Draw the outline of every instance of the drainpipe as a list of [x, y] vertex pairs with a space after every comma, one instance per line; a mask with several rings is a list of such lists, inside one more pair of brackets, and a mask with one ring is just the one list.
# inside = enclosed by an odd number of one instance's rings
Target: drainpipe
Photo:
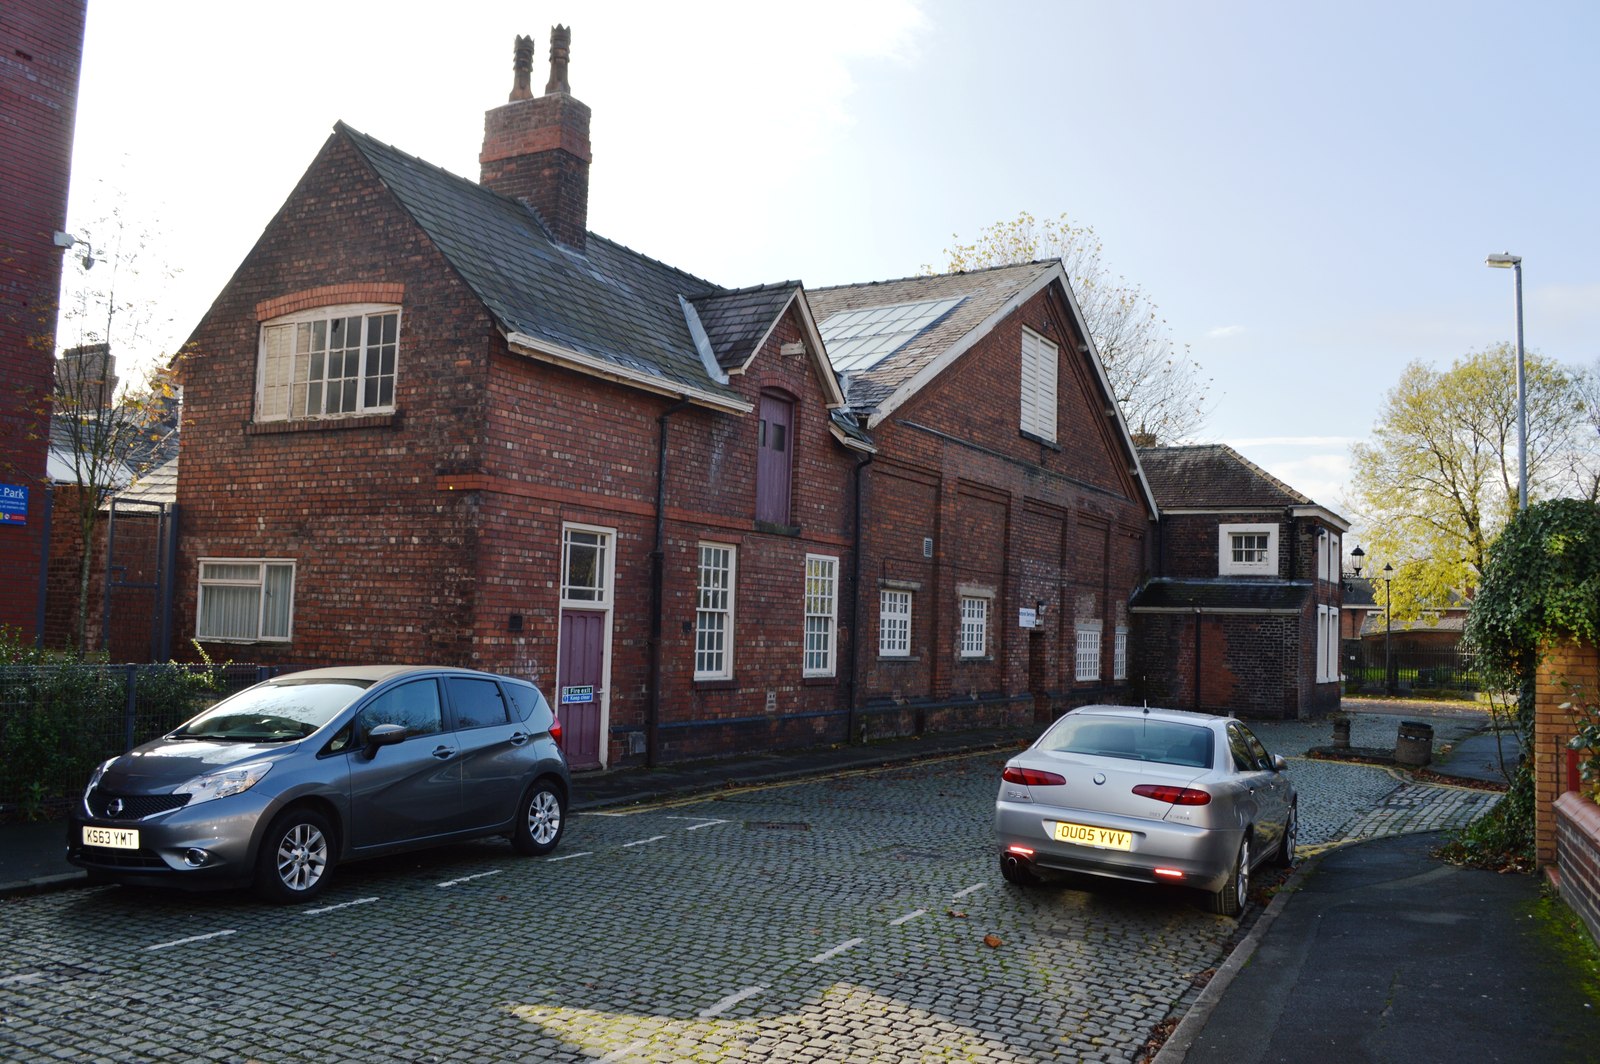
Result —
[[665, 502], [667, 471], [668, 419], [689, 405], [688, 399], [681, 399], [665, 409], [658, 417], [658, 482], [656, 504], [654, 542], [650, 558], [650, 576], [651, 596], [646, 711], [646, 767], [656, 767], [658, 752], [658, 730], [661, 696], [661, 667], [664, 597]]
[[1194, 710], [1202, 713], [1202, 687], [1203, 665], [1202, 643], [1203, 631], [1203, 615], [1200, 606], [1195, 606], [1195, 635], [1194, 668], [1195, 674], [1194, 697]]
[[861, 585], [863, 570], [862, 543], [863, 515], [863, 473], [874, 458], [870, 453], [855, 465], [854, 476], [853, 576], [854, 590], [851, 609], [851, 638], [847, 693], [847, 742], [856, 741], [857, 723], [859, 648], [861, 639], [860, 622], [862, 596]]

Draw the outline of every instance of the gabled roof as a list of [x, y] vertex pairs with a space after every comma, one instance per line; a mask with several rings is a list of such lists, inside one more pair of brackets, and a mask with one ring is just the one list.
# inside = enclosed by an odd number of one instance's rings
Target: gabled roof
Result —
[[955, 360], [1004, 317], [1058, 276], [1066, 278], [1057, 260], [965, 272], [809, 290], [808, 297], [822, 333], [831, 346], [837, 335], [830, 328], [830, 322], [848, 322], [847, 313], [869, 308], [931, 303], [953, 299], [960, 301], [874, 363], [847, 374], [846, 396], [852, 409], [866, 417], [869, 429], [908, 398], [927, 380]]
[[723, 292], [723, 288], [590, 233], [583, 252], [558, 243], [531, 208], [369, 137], [340, 122], [334, 131], [349, 141], [493, 316], [515, 351], [719, 408], [747, 411], [751, 406], [704, 364], [681, 302]]
[[800, 287], [799, 281], [788, 281], [731, 291], [713, 293], [689, 299], [698, 315], [719, 366], [726, 371], [741, 371], [757, 353], [783, 311], [793, 299]]
[[1319, 510], [1343, 531], [1349, 524], [1301, 492], [1280, 481], [1224, 444], [1139, 448], [1139, 458], [1162, 511], [1218, 512], [1252, 510], [1303, 509]]

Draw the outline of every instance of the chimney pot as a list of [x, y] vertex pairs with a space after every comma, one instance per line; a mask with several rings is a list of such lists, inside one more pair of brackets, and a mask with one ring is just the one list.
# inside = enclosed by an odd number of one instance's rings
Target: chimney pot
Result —
[[571, 37], [570, 28], [558, 25], [551, 30], [550, 55], [550, 77], [544, 90], [546, 95], [553, 93], [570, 93], [570, 86], [568, 80], [568, 69]]
[[532, 37], [518, 35], [515, 40], [514, 55], [514, 81], [513, 88], [508, 98], [510, 102], [532, 98], [531, 85], [531, 74], [534, 51], [534, 43]]

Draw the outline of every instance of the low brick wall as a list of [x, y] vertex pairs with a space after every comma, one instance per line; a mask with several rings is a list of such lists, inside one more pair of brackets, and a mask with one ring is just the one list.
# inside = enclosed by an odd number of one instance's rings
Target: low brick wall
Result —
[[1577, 791], [1568, 791], [1560, 796], [1553, 805], [1556, 834], [1556, 863], [1560, 896], [1585, 922], [1592, 936], [1600, 941], [1600, 806], [1584, 798]]
[[1566, 776], [1567, 742], [1577, 731], [1577, 722], [1572, 713], [1560, 707], [1573, 698], [1574, 686], [1590, 693], [1600, 691], [1600, 661], [1593, 646], [1572, 644], [1546, 646], [1538, 671], [1534, 747], [1532, 752], [1535, 793], [1535, 843], [1537, 860], [1542, 867], [1556, 862], [1556, 824], [1554, 809], [1557, 800], [1569, 786]]

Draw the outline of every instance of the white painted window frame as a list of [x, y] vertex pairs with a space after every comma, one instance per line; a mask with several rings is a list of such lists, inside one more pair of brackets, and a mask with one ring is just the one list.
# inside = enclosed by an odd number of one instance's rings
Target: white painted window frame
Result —
[[1127, 657], [1129, 628], [1125, 626], [1118, 626], [1114, 632], [1113, 665], [1113, 679], [1118, 681], [1127, 679], [1127, 670], [1128, 662]]
[[908, 658], [910, 654], [912, 615], [913, 610], [912, 591], [886, 588], [880, 589], [879, 652], [880, 657], [893, 658]]
[[962, 594], [959, 599], [959, 656], [965, 660], [986, 657], [988, 648], [987, 640], [990, 600], [987, 596], [972, 594]]
[[[586, 609], [609, 608], [615, 572], [615, 528], [573, 523], [565, 523], [562, 528], [561, 579], [558, 603], [563, 607]], [[571, 562], [573, 548], [597, 550], [598, 554], [595, 576], [599, 583], [593, 586], [585, 585], [579, 586], [572, 583]], [[595, 542], [580, 542], [577, 537], [594, 537]]]
[[803, 677], [830, 677], [836, 675], [836, 644], [838, 593], [838, 557], [807, 553], [805, 563]]
[[[733, 677], [733, 641], [737, 579], [737, 548], [732, 544], [701, 542], [697, 545], [694, 680], [725, 680]], [[726, 574], [721, 586], [707, 584], [707, 575]]]
[[[401, 308], [398, 304], [361, 303], [323, 306], [300, 311], [262, 322], [258, 331], [258, 351], [255, 396], [255, 421], [264, 423], [284, 421], [332, 420], [392, 412], [395, 408], [400, 376], [399, 338], [402, 326]], [[354, 316], [361, 317], [363, 333], [356, 382], [355, 410], [330, 413], [294, 413], [297, 378], [302, 367], [297, 362], [294, 339], [298, 326]], [[369, 360], [375, 353], [365, 337], [370, 317], [395, 314], [395, 356], [389, 403], [366, 403], [366, 380], [372, 369]], [[275, 339], [286, 339], [290, 347], [280, 356], [287, 361], [282, 373], [273, 358], [269, 365], [269, 345]], [[269, 381], [269, 374], [283, 379]]]
[[[1278, 554], [1280, 527], [1277, 523], [1240, 523], [1219, 525], [1219, 575], [1258, 575], [1273, 576], [1278, 575]], [[1233, 536], [1238, 535], [1261, 534], [1266, 534], [1267, 540], [1263, 558], [1260, 562], [1251, 561], [1235, 562], [1233, 556]]]
[[1102, 678], [1102, 659], [1103, 625], [1099, 621], [1079, 623], [1076, 626], [1074, 677], [1076, 682], [1096, 682]]
[[[297, 565], [293, 559], [261, 558], [231, 558], [207, 557], [198, 560], [195, 639], [207, 642], [247, 643], [270, 642], [291, 642], [293, 638], [294, 595], [297, 578]], [[203, 629], [207, 615], [206, 602], [208, 589], [242, 588], [253, 589], [256, 594], [255, 630], [252, 634], [216, 634]], [[268, 622], [268, 569], [288, 570], [288, 602], [284, 630], [262, 634]], [[208, 576], [208, 566], [256, 566], [255, 578]]]

